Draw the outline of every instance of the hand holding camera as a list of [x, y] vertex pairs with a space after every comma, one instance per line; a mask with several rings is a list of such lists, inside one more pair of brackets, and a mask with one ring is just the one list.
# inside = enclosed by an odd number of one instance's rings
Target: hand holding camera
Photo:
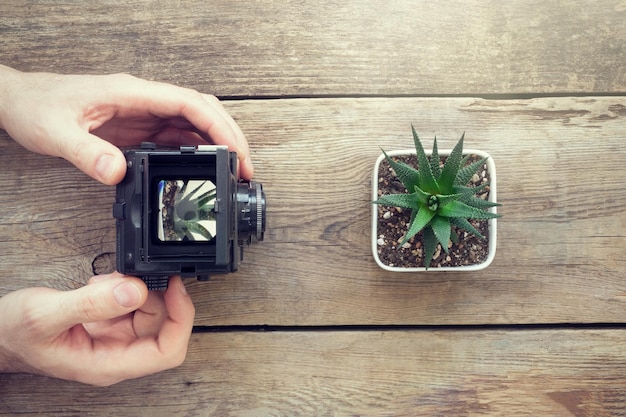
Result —
[[[139, 79], [128, 75], [64, 75], [45, 73], [25, 73], [0, 65], [0, 127], [19, 143], [31, 151], [64, 158], [98, 181], [111, 185], [119, 183], [127, 175], [127, 160], [118, 147], [136, 147], [146, 140], [165, 146], [193, 145], [199, 159], [210, 159], [204, 151], [197, 152], [196, 145], [225, 145], [239, 157], [213, 157], [223, 167], [213, 173], [200, 163], [198, 172], [182, 170], [168, 174], [163, 170], [147, 190], [156, 211], [148, 213], [146, 232], [151, 239], [147, 258], [135, 257], [132, 262], [154, 262], [162, 267], [169, 248], [187, 257], [176, 260], [178, 274], [205, 273], [204, 254], [215, 250], [215, 267], [233, 270], [238, 262], [234, 256], [246, 234], [258, 236], [258, 217], [254, 226], [254, 208], [263, 198], [260, 187], [238, 182], [235, 178], [252, 179], [253, 172], [248, 145], [242, 132], [215, 97], [172, 85]], [[194, 307], [179, 277], [170, 278], [168, 291], [149, 291], [142, 280], [116, 273], [92, 278], [88, 285], [73, 291], [61, 292], [44, 288], [30, 288], [10, 293], [0, 299], [0, 372], [28, 372], [99, 385], [108, 385], [126, 379], [138, 377], [176, 366], [184, 360], [194, 320]], [[131, 230], [142, 223], [141, 210], [129, 209]], [[220, 216], [233, 209], [224, 226]], [[124, 246], [124, 253], [135, 250], [134, 244]], [[222, 227], [229, 229], [220, 239]]]

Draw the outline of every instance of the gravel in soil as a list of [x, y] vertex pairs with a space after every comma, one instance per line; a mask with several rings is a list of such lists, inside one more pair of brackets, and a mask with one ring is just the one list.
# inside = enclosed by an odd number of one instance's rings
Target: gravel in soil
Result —
[[[411, 210], [402, 208], [377, 205], [378, 211], [377, 237], [379, 258], [385, 265], [399, 267], [425, 267], [421, 232], [399, 248], [407, 230], [410, 220]], [[459, 242], [455, 244], [449, 241], [447, 254], [439, 244], [429, 268], [434, 268], [444, 266], [459, 266], [480, 264], [487, 259], [489, 246], [488, 235], [488, 220], [470, 220], [470, 222], [485, 238], [481, 239], [463, 230], [458, 230], [453, 225], [453, 230], [459, 237]], [[387, 161], [383, 160], [379, 166], [378, 183], [378, 196], [389, 194], [407, 193], [406, 188], [398, 179]], [[477, 186], [490, 180], [486, 163], [472, 179], [468, 186]], [[415, 155], [393, 157], [394, 160], [404, 162], [411, 166], [417, 166], [417, 159]], [[488, 200], [489, 192], [489, 186], [476, 196]], [[481, 158], [473, 156], [469, 159], [468, 164]], [[446, 161], [442, 156], [441, 163]]]

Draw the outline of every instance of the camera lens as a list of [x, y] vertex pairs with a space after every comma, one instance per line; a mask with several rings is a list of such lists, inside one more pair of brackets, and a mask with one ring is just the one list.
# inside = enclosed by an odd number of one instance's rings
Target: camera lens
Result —
[[264, 192], [261, 184], [254, 181], [248, 182], [239, 182], [237, 185], [237, 194], [236, 198], [237, 202], [238, 226], [238, 239], [250, 243], [253, 237], [255, 241], [263, 241], [266, 222], [266, 201]]

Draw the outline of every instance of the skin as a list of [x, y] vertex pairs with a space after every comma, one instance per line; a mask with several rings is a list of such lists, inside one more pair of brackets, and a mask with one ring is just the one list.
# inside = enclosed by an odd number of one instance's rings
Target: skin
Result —
[[86, 286], [76, 290], [63, 292], [45, 288], [30, 288], [12, 292], [0, 299], [0, 336], [0, 369], [4, 372], [24, 372], [77, 381], [98, 386], [108, 386], [124, 380], [143, 376], [178, 366], [184, 361], [193, 325], [194, 307], [179, 276], [171, 278], [168, 290], [164, 293], [149, 291], [141, 280], [115, 273], [92, 278]]
[[[0, 65], [0, 125], [17, 143], [34, 152], [64, 158], [93, 178], [107, 185], [114, 185], [122, 180], [126, 171], [125, 158], [118, 147], [137, 145], [146, 140], [166, 145], [214, 143], [227, 146], [238, 153], [240, 177], [251, 180], [253, 172], [247, 141], [237, 124], [215, 97], [172, 85], [139, 79], [126, 74], [104, 75], [64, 75], [45, 73], [25, 73]], [[178, 366], [184, 361], [194, 321], [194, 306], [179, 277], [172, 277], [167, 292], [148, 291], [141, 279], [115, 273], [92, 277], [84, 287], [71, 291], [58, 291], [47, 288], [31, 288], [15, 291], [0, 298], [0, 372], [24, 372], [77, 381], [98, 386], [107, 386], [127, 379], [136, 378]]]
[[151, 141], [164, 145], [196, 144], [209, 143], [227, 146], [238, 153], [240, 176], [245, 179], [252, 179], [253, 171], [248, 144], [241, 130], [217, 99], [213, 96], [168, 84], [144, 80], [125, 74], [103, 75], [64, 75], [44, 73], [22, 73], [0, 65], [0, 125], [14, 140], [33, 152], [65, 158], [91, 177], [105, 184], [112, 185], [119, 183], [124, 177], [126, 168], [124, 156], [117, 146], [139, 145], [142, 141]]

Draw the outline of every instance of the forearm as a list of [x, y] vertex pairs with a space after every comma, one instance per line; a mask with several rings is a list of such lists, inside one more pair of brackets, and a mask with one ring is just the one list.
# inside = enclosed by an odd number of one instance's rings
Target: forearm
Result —
[[0, 64], [0, 128], [5, 129], [6, 119], [10, 104], [12, 91], [19, 78], [23, 73], [6, 66]]
[[[0, 373], [4, 373], [11, 372], [11, 369], [9, 368], [10, 360], [10, 356], [3, 345], [3, 340], [0, 340]], [[0, 339], [2, 339], [7, 336], [5, 335], [0, 335]]]
[[6, 351], [4, 347], [0, 344], [0, 373], [13, 373], [18, 372], [15, 366], [14, 367], [15, 363], [12, 359], [10, 354]]

